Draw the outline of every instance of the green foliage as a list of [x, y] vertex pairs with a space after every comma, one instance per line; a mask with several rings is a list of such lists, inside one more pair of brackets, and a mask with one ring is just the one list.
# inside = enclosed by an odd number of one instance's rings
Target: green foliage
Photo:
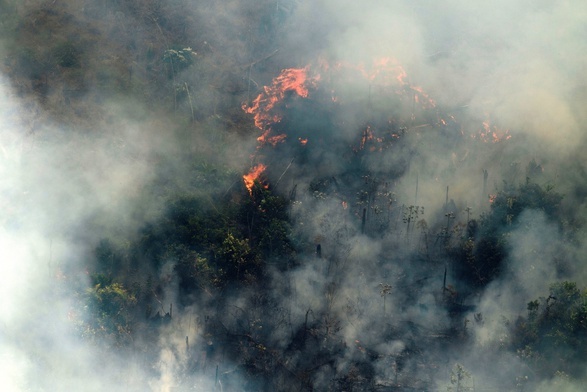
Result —
[[239, 223], [246, 229], [245, 233], [264, 258], [278, 257], [285, 257], [289, 255], [294, 251], [290, 241], [290, 235], [291, 229], [288, 216], [289, 202], [282, 196], [274, 194], [271, 190], [259, 185], [253, 187], [252, 197], [247, 199], [243, 204], [239, 211]]
[[233, 277], [240, 281], [242, 277], [241, 273], [255, 274], [257, 273], [256, 269], [259, 260], [257, 255], [251, 247], [248, 240], [235, 237], [231, 232], [228, 232], [221, 245], [217, 249], [216, 254], [217, 260], [219, 265], [226, 269], [229, 278]]
[[163, 57], [163, 61], [170, 66], [169, 78], [176, 74], [186, 69], [191, 66], [194, 62], [196, 58], [197, 54], [191, 48], [187, 47], [179, 50], [173, 49], [169, 49], [164, 52]]
[[181, 67], [177, 69], [186, 68], [192, 64], [194, 60], [197, 55], [191, 48], [187, 47], [179, 50], [171, 49], [164, 51], [163, 59], [165, 62], [174, 64], [175, 67]]
[[[167, 206], [160, 219], [145, 226], [139, 241], [133, 245], [132, 255], [156, 270], [168, 262], [174, 262], [174, 272], [178, 278], [183, 294], [198, 293], [212, 296], [214, 291], [233, 282], [244, 282], [251, 283], [258, 280], [263, 274], [263, 265], [270, 259], [293, 254], [293, 248], [289, 241], [290, 230], [287, 200], [258, 185], [251, 198], [243, 189], [233, 188], [234, 192], [241, 191], [240, 195], [233, 194], [231, 198], [211, 200], [208, 195], [199, 196], [197, 190], [179, 197], [170, 192]], [[201, 163], [194, 167], [193, 179], [188, 179], [186, 186], [218, 186], [220, 178], [230, 175], [210, 163]], [[115, 259], [107, 244], [101, 244], [99, 249], [100, 259], [106, 265]]]
[[499, 226], [510, 226], [515, 223], [520, 214], [527, 209], [543, 211], [548, 218], [556, 221], [559, 210], [558, 210], [563, 197], [562, 195], [554, 191], [552, 187], [542, 188], [539, 184], [533, 183], [528, 181], [517, 188], [507, 187], [507, 185], [505, 190], [498, 192], [491, 206], [491, 213], [486, 222], [490, 229], [494, 229]]
[[[217, 287], [222, 287], [234, 281], [243, 281], [252, 282], [263, 276], [263, 264], [272, 259], [287, 260], [293, 253], [293, 247], [290, 242], [290, 228], [288, 212], [289, 202], [284, 198], [261, 186], [256, 186], [251, 197], [242, 189], [241, 199], [226, 199], [224, 203], [217, 203], [204, 196], [200, 197], [193, 194], [180, 197], [172, 197], [161, 219], [146, 226], [143, 230], [141, 238], [134, 246], [133, 257], [148, 261], [156, 270], [169, 261], [175, 262], [174, 271], [179, 278], [180, 286], [184, 293], [202, 291], [210, 292]], [[197, 172], [197, 183], [217, 182], [216, 170], [210, 165], [206, 165], [204, 171], [201, 167]], [[100, 248], [101, 259], [106, 265], [108, 260], [113, 260], [113, 255], [109, 252], [107, 244], [103, 244]]]
[[207, 258], [203, 257], [197, 252], [191, 249], [183, 243], [172, 247], [166, 254], [165, 258], [175, 260], [175, 264], [174, 269], [179, 279], [181, 289], [186, 293], [190, 293], [198, 290], [207, 292], [212, 285], [217, 285], [222, 282], [222, 278], [211, 266]]
[[547, 218], [557, 223], [559, 217], [559, 207], [563, 197], [551, 188], [544, 189], [539, 184], [528, 182], [515, 188], [507, 186], [495, 196], [489, 212], [481, 216], [480, 223], [475, 220], [469, 221], [468, 228], [470, 234], [451, 247], [449, 252], [457, 262], [456, 268], [459, 279], [473, 287], [482, 288], [499, 275], [509, 247], [509, 233], [516, 228], [516, 224], [521, 213], [526, 209], [543, 211]]
[[86, 291], [85, 296], [88, 312], [86, 321], [83, 325], [83, 335], [90, 339], [101, 338], [107, 338], [117, 345], [128, 343], [129, 335], [131, 333], [133, 324], [132, 316], [132, 312], [137, 302], [135, 296], [131, 293], [120, 283], [114, 283], [111, 278], [105, 275], [100, 274], [93, 276], [94, 285]]
[[582, 358], [587, 349], [587, 290], [581, 291], [574, 282], [565, 281], [552, 284], [549, 291], [549, 296], [530, 301], [527, 308], [528, 312], [526, 318], [519, 321], [515, 332], [514, 347], [527, 359], [531, 360], [539, 370], [551, 375], [558, 371], [562, 371], [574, 375], [578, 375], [577, 362]]
[[[199, 197], [189, 195], [171, 199], [161, 219], [144, 227], [142, 231], [142, 236], [139, 242], [135, 244], [135, 252], [150, 261], [154, 267], [158, 268], [165, 260], [165, 254], [175, 247], [182, 245], [199, 253], [205, 258], [210, 258], [212, 254], [212, 249], [214, 245], [222, 242], [223, 236], [230, 224], [229, 216], [225, 216], [218, 210], [210, 207], [208, 201]], [[226, 209], [225, 213], [230, 214]]]

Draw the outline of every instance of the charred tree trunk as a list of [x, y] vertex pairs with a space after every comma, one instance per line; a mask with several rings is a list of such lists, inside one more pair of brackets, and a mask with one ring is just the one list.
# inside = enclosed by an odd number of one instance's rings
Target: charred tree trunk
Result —
[[362, 234], [366, 233], [365, 232], [366, 219], [366, 215], [367, 209], [365, 208], [363, 208], [362, 216], [361, 233]]
[[483, 169], [483, 181], [482, 200], [482, 204], [484, 204], [486, 199], [487, 199], [487, 189], [488, 171], [485, 169]]

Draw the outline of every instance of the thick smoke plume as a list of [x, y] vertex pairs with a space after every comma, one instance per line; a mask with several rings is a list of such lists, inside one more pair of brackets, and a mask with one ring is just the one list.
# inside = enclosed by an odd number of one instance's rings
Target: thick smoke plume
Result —
[[[552, 364], [525, 348], [513, 347], [531, 320], [531, 302], [546, 315], [564, 300], [549, 293], [550, 284], [573, 280], [584, 291], [584, 230], [587, 163], [584, 158], [587, 87], [583, 78], [587, 63], [587, 6], [575, 1], [428, 2], [424, 1], [295, 1], [138, 1], [2, 2], [1, 32], [0, 133], [0, 387], [3, 391], [348, 390], [580, 390], [586, 357], [572, 355], [549, 340], [539, 347], [553, 356]], [[286, 69], [312, 72], [301, 94], [292, 88], [279, 96], [261, 126], [255, 123], [255, 97], [266, 97]], [[259, 167], [258, 182], [242, 183], [242, 176]], [[266, 129], [285, 138], [263, 142]], [[571, 357], [570, 375], [558, 370]]]

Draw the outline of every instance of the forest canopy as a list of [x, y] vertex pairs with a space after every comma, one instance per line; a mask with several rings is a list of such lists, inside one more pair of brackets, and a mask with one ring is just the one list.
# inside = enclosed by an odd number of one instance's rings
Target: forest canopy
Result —
[[587, 163], [584, 158], [586, 85], [577, 76], [585, 69], [584, 10], [582, 4], [529, 4], [502, 0], [496, 5], [400, 1], [345, 4], [329, 0], [128, 1], [0, 0], [0, 206], [0, 297], [0, 389], [8, 391], [473, 391], [580, 390], [586, 376], [587, 288], [585, 284], [585, 207]]

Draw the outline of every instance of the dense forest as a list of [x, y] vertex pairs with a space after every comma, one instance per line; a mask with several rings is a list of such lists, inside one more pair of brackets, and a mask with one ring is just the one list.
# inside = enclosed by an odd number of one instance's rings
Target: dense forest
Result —
[[583, 76], [587, 62], [587, 6], [574, 2], [498, 1], [498, 5], [397, 0], [344, 5], [332, 0], [93, 0], [0, 0], [0, 257], [0, 390], [14, 391], [580, 391], [587, 380], [587, 310], [586, 227], [587, 163], [585, 159], [587, 86]]

